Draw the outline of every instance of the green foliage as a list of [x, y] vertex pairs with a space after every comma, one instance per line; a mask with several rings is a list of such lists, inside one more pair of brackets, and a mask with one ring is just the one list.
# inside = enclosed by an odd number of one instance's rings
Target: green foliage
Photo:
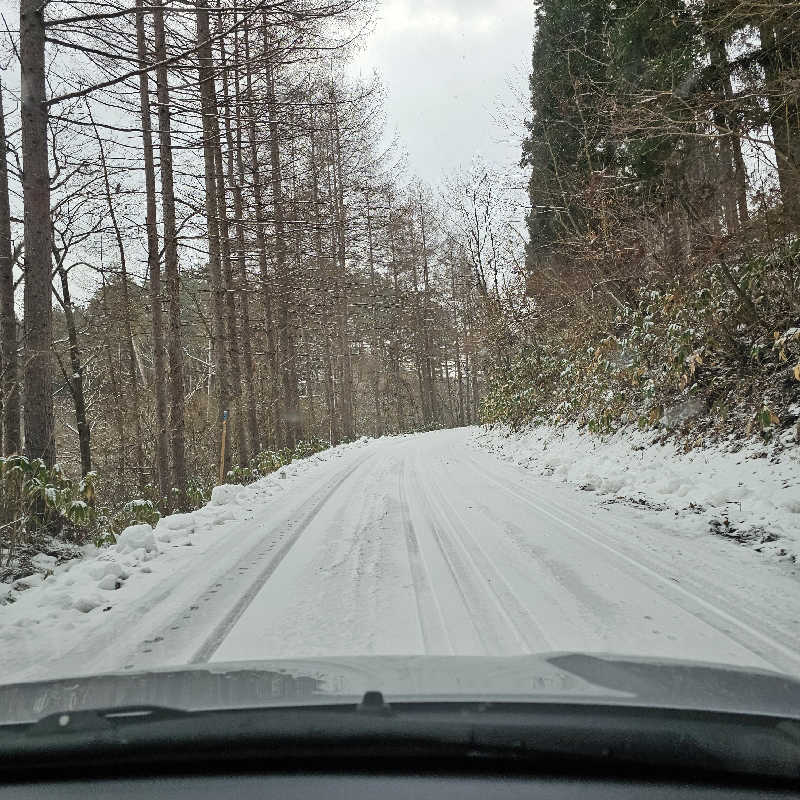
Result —
[[113, 508], [98, 502], [99, 476], [92, 471], [78, 481], [68, 478], [57, 464], [49, 470], [41, 460], [30, 460], [20, 454], [0, 459], [0, 544], [6, 563], [10, 563], [15, 551], [41, 533], [60, 536], [80, 545], [92, 540], [98, 546], [115, 543], [115, 535], [131, 524], [142, 523], [155, 524], [161, 515], [152, 499], [135, 498]]
[[[94, 471], [78, 481], [67, 478], [58, 464], [49, 470], [41, 460], [30, 460], [20, 455], [0, 459], [0, 557], [8, 565], [20, 547], [26, 545], [36, 534], [47, 533], [67, 538], [79, 545], [90, 541], [99, 547], [115, 544], [118, 533], [130, 525], [146, 523], [154, 526], [161, 517], [156, 487], [146, 486], [142, 497], [135, 497], [118, 504], [103, 504], [102, 499], [102, 482]], [[297, 442], [296, 448], [261, 452], [248, 468], [234, 467], [228, 474], [228, 481], [243, 484], [250, 483], [298, 459], [305, 458], [330, 447], [330, 443], [319, 438]], [[210, 500], [213, 485], [201, 479], [193, 479], [188, 482], [187, 498], [191, 509], [199, 508]]]
[[226, 478], [229, 483], [244, 484], [249, 484], [291, 463], [295, 460], [305, 458], [329, 448], [330, 442], [317, 438], [299, 441], [294, 448], [284, 448], [278, 451], [263, 451], [257, 455], [248, 467], [235, 466], [227, 473]]
[[24, 531], [36, 519], [39, 526], [57, 531], [66, 526], [86, 527], [94, 522], [95, 516], [94, 504], [96, 475], [91, 473], [77, 483], [66, 477], [58, 464], [49, 470], [41, 459], [30, 460], [19, 454], [0, 459], [0, 517], [9, 527]]

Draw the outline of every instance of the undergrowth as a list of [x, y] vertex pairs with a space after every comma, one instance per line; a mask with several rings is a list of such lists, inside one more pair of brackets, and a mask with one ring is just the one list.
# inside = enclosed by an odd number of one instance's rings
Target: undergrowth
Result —
[[800, 412], [800, 242], [795, 241], [772, 254], [733, 264], [719, 262], [698, 270], [690, 277], [632, 292], [632, 301], [617, 307], [576, 306], [571, 316], [548, 320], [542, 314], [525, 337], [529, 344], [519, 349], [517, 358], [494, 373], [482, 410], [484, 423], [503, 422], [516, 428], [531, 423], [575, 423], [596, 432], [609, 432], [627, 424], [660, 429], [695, 440], [732, 434], [759, 435], [769, 440], [781, 428], [797, 425]]
[[[78, 480], [68, 477], [59, 465], [49, 468], [40, 460], [31, 460], [21, 455], [0, 458], [0, 580], [13, 579], [32, 571], [31, 557], [40, 552], [49, 552], [61, 559], [74, 557], [79, 551], [75, 549], [90, 542], [99, 547], [114, 544], [119, 533], [130, 525], [140, 523], [156, 524], [162, 515], [160, 509], [169, 507], [166, 497], [159, 501], [155, 488], [149, 483], [139, 495], [116, 503], [105, 497], [102, 477], [93, 471]], [[299, 442], [294, 448], [261, 452], [247, 467], [235, 466], [226, 474], [227, 483], [250, 484], [297, 459], [305, 458], [330, 447], [330, 443], [319, 439]], [[209, 501], [213, 484], [208, 481], [190, 480], [187, 494], [190, 511], [199, 508]]]

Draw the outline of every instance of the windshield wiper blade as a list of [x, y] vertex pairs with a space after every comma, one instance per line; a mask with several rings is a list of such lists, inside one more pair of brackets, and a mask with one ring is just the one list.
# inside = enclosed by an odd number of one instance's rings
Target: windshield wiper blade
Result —
[[[29, 725], [26, 730], [27, 735], [45, 735], [110, 731], [118, 723], [158, 722], [183, 718], [191, 715], [210, 712], [194, 712], [165, 706], [151, 705], [133, 705], [95, 709], [87, 709], [76, 711], [67, 711], [52, 713]], [[366, 691], [358, 705], [347, 704], [337, 705], [340, 710], [353, 710], [359, 714], [379, 716], [392, 716], [392, 710], [380, 691]], [[321, 710], [319, 706], [307, 706], [308, 711]], [[284, 706], [274, 710], [287, 710]], [[257, 710], [264, 712], [269, 708]]]
[[30, 736], [51, 736], [55, 734], [65, 734], [99, 732], [112, 730], [116, 723], [149, 722], [169, 720], [189, 716], [191, 712], [163, 706], [139, 705], [61, 712], [48, 715], [26, 727], [26, 734]]

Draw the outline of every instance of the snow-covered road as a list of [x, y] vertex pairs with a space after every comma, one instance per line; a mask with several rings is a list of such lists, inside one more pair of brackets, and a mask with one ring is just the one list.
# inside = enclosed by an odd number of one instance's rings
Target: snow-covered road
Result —
[[800, 674], [800, 595], [798, 579], [785, 565], [758, 559], [753, 552], [704, 533], [692, 535], [664, 527], [664, 518], [621, 504], [601, 508], [590, 494], [511, 465], [477, 446], [473, 432], [463, 429], [376, 440], [308, 469], [297, 484], [262, 508], [254, 500], [251, 515], [223, 538], [197, 550], [146, 589], [89, 628], [82, 639], [52, 654], [45, 671], [49, 675], [233, 660], [374, 654], [512, 654], [549, 651], [588, 651], [694, 659], [779, 669]]
[[[760, 592], [775, 593], [774, 575], [738, 575], [734, 549], [709, 540], [699, 552], [684, 553], [688, 543], [671, 541], [668, 532], [641, 529], [647, 518], [614, 510], [605, 520], [588, 511], [579, 492], [531, 476], [470, 445], [466, 432], [457, 430], [379, 442], [352, 472], [345, 466], [346, 479], [303, 524], [301, 537], [245, 608], [237, 610], [202, 652], [202, 658], [221, 660], [308, 655], [441, 653], [497, 655], [560, 650], [585, 650], [701, 659], [761, 666], [773, 665], [796, 673], [800, 667], [798, 627], [788, 630], [767, 621], [773, 615]], [[799, 596], [796, 582], [788, 579], [783, 603]], [[707, 564], [718, 555], [722, 563]]]

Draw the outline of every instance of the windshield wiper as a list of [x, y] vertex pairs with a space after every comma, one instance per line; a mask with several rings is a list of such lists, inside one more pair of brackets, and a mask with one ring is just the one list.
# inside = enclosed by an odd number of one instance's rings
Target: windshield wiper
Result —
[[124, 706], [105, 709], [93, 709], [73, 711], [51, 714], [27, 726], [26, 736], [40, 736], [61, 735], [112, 730], [116, 723], [147, 722], [184, 718], [193, 713], [184, 710], [159, 706]]
[[[104, 731], [112, 730], [121, 723], [149, 723], [168, 720], [184, 719], [194, 714], [212, 712], [194, 712], [170, 707], [150, 705], [138, 705], [62, 712], [48, 715], [29, 725], [26, 730], [27, 736], [45, 736]], [[382, 693], [378, 691], [367, 691], [354, 709], [357, 713], [378, 716], [390, 716], [392, 712], [391, 707], [385, 700]], [[352, 709], [351, 704], [337, 704], [337, 710]], [[319, 706], [307, 706], [302, 708], [319, 710]]]

